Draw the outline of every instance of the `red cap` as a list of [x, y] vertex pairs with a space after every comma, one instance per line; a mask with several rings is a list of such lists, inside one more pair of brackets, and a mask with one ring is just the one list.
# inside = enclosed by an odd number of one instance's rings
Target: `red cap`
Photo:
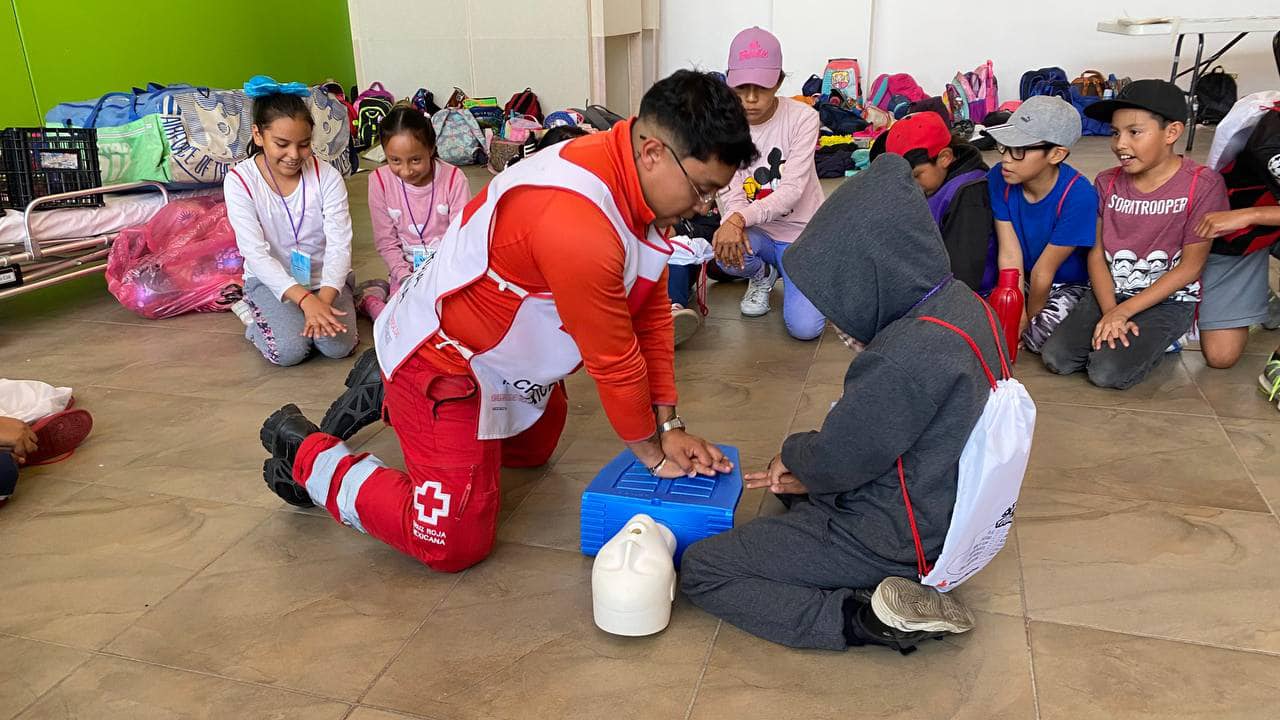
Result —
[[951, 143], [951, 132], [941, 117], [936, 113], [929, 111], [910, 115], [895, 123], [889, 129], [886, 144], [886, 152], [903, 155], [912, 150], [923, 148], [932, 159]]

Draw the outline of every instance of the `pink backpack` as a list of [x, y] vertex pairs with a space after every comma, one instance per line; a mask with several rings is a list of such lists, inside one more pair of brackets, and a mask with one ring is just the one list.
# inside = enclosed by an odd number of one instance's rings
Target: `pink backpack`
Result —
[[971, 72], [958, 72], [949, 87], [947, 94], [954, 116], [966, 118], [977, 124], [981, 124], [988, 114], [996, 110], [999, 106], [997, 85], [992, 62], [988, 61]]
[[916, 102], [926, 99], [927, 95], [911, 75], [904, 73], [896, 74], [881, 74], [871, 84], [866, 103], [890, 111], [895, 97], [905, 98], [909, 102]]

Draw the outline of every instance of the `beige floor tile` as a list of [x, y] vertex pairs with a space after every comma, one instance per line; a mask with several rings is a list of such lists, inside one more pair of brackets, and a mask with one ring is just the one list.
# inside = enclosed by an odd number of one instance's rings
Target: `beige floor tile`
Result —
[[820, 429], [834, 402], [838, 401], [843, 395], [843, 385], [836, 383], [811, 383], [807, 384], [801, 394], [798, 404], [796, 414], [790, 425], [789, 434], [797, 433]]
[[86, 487], [85, 483], [63, 479], [60, 468], [65, 462], [51, 465], [21, 468], [17, 487], [15, 493], [4, 506], [0, 514], [0, 530], [6, 521], [29, 517], [43, 511], [60, 507], [69, 498]]
[[0, 636], [0, 658], [5, 658], [5, 662], [0, 663], [0, 718], [8, 720], [36, 700], [90, 657], [89, 653], [60, 646], [14, 637]]
[[82, 718], [96, 720], [221, 720], [228, 718], [271, 718], [275, 720], [341, 720], [349, 710], [349, 705], [343, 703], [110, 657], [98, 657], [86, 664], [21, 716], [25, 720]]
[[669, 628], [648, 638], [615, 638], [593, 627], [590, 584], [591, 560], [577, 554], [503, 543], [489, 560], [471, 570], [364, 699], [371, 704], [457, 720], [468, 718], [556, 719], [581, 718], [679, 718], [688, 706], [716, 624], [713, 619], [682, 600], [677, 601]]
[[124, 369], [155, 352], [155, 348], [138, 341], [151, 341], [160, 336], [131, 337], [127, 340], [117, 326], [50, 317], [46, 317], [38, 323], [11, 327], [0, 320], [0, 363], [6, 377], [18, 379], [35, 379], [59, 386], [68, 386], [79, 392], [81, 388]]
[[1275, 422], [1232, 419], [1223, 419], [1222, 423], [1235, 449], [1249, 470], [1255, 482], [1273, 510], [1280, 509], [1280, 413], [1276, 413]]
[[1015, 367], [1015, 376], [1024, 384], [1034, 400], [1040, 403], [1047, 402], [1206, 415], [1213, 415], [1213, 409], [1200, 392], [1185, 366], [1177, 356], [1168, 356], [1143, 382], [1127, 390], [1121, 391], [1096, 387], [1081, 373], [1065, 376], [1054, 374], [1046, 369], [1039, 357], [1030, 353], [1022, 353]]
[[691, 720], [801, 718], [832, 720], [854, 717], [881, 718], [1026, 718], [1035, 718], [1026, 636], [1022, 618], [978, 614], [976, 627], [969, 634], [928, 642], [907, 658], [887, 648], [854, 648], [844, 652], [789, 650], [749, 635], [728, 625], [722, 625], [691, 715]]
[[1258, 378], [1265, 363], [1265, 358], [1254, 356], [1244, 356], [1237, 365], [1229, 369], [1219, 369], [1209, 368], [1198, 354], [1184, 354], [1184, 361], [1194, 379], [1218, 416], [1272, 421], [1276, 419], [1276, 404], [1267, 402], [1267, 397], [1261, 393]]
[[[37, 291], [32, 291], [4, 300], [0, 300], [0, 327], [6, 331], [23, 332], [46, 328], [49, 323], [44, 322], [48, 317], [62, 321], [84, 313], [92, 314], [119, 304], [108, 291], [104, 274], [94, 274]], [[5, 341], [0, 340], [0, 348]]]
[[[113, 653], [166, 665], [355, 701], [423, 619], [455, 583], [456, 576], [437, 573], [370, 538], [330, 520], [280, 512], [226, 555], [152, 610], [108, 647]], [[193, 627], [191, 617], [202, 619]]]
[[1273, 653], [1280, 652], [1280, 571], [1273, 559], [1280, 543], [1280, 527], [1272, 515], [1040, 490], [1019, 502], [1017, 523], [1029, 618]]
[[366, 707], [357, 707], [346, 720], [415, 720], [426, 716], [404, 714]]
[[85, 488], [59, 507], [22, 522], [0, 524], [0, 544], [7, 549], [0, 557], [0, 606], [7, 609], [0, 617], [0, 631], [91, 648], [100, 647], [199, 570], [241, 539], [269, 515], [266, 511], [254, 508], [97, 486]]
[[516, 511], [499, 528], [500, 541], [578, 552], [580, 545], [580, 517], [581, 497], [593, 476], [568, 475], [552, 471], [527, 496]]
[[1068, 491], [1266, 512], [1267, 508], [1216, 419], [1209, 417], [1183, 416], [1086, 407], [1040, 405], [1035, 438], [1024, 486], [1024, 497], [1042, 489]]
[[1208, 720], [1275, 718], [1280, 715], [1280, 658], [1033, 621], [1030, 626], [1041, 717], [1045, 720], [1164, 720], [1168, 718]]
[[768, 378], [775, 380], [792, 379], [803, 380], [817, 347], [818, 342], [804, 342], [792, 339], [787, 335], [779, 320], [776, 327], [771, 323], [745, 322], [740, 319], [728, 320], [709, 318], [698, 334], [684, 344], [676, 354], [676, 368], [681, 378], [688, 370], [695, 369], [711, 373]]

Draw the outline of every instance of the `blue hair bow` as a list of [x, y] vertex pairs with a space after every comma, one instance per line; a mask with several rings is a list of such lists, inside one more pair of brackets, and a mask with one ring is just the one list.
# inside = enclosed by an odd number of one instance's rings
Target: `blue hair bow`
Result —
[[302, 83], [297, 82], [279, 83], [269, 76], [259, 75], [253, 77], [244, 84], [244, 91], [250, 98], [257, 98], [273, 94], [287, 94], [305, 97], [310, 96], [310, 89]]

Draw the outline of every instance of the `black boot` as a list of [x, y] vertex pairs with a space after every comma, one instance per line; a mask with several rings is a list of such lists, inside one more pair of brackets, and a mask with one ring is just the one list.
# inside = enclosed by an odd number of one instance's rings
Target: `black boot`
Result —
[[904, 631], [891, 627], [878, 619], [870, 605], [872, 590], [856, 590], [854, 596], [845, 601], [843, 610], [845, 619], [844, 635], [849, 646], [880, 645], [896, 649], [903, 655], [908, 655], [915, 651], [919, 643], [929, 639], [940, 639], [949, 633], [942, 632]]
[[304, 488], [293, 482], [292, 468], [299, 447], [306, 438], [319, 430], [301, 411], [296, 405], [289, 404], [272, 414], [266, 421], [260, 431], [260, 439], [264, 448], [273, 456], [264, 463], [264, 480], [275, 493], [291, 505], [306, 507], [313, 504]]
[[346, 390], [330, 407], [324, 416], [320, 425], [321, 431], [335, 436], [345, 441], [364, 428], [381, 418], [384, 392], [381, 370], [377, 360], [375, 350], [371, 348], [361, 355], [345, 380]]

